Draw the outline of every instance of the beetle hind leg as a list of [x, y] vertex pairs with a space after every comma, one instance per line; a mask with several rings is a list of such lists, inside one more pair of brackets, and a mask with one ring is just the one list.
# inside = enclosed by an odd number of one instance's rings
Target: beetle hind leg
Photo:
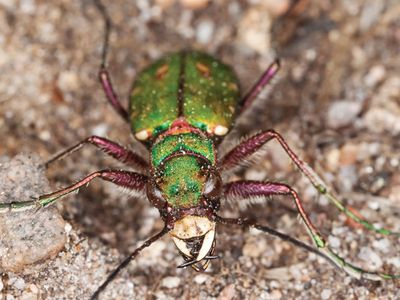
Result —
[[[372, 272], [354, 265], [348, 262], [334, 251], [328, 244], [320, 233], [308, 217], [300, 199], [296, 192], [290, 187], [283, 184], [271, 182], [245, 181], [239, 181], [224, 185], [225, 192], [224, 193], [226, 197], [239, 197], [245, 199], [254, 196], [287, 195], [292, 196], [307, 231], [311, 237], [317, 248], [316, 250], [323, 254], [323, 256], [339, 268], [348, 274], [356, 278], [361, 279], [363, 278], [376, 281], [392, 279], [400, 279], [400, 274], [390, 274], [378, 272]], [[262, 227], [256, 224], [250, 224], [252, 226], [263, 231]], [[245, 222], [241, 223], [237, 222], [238, 225], [249, 224]]]
[[311, 167], [297, 156], [279, 133], [273, 130], [266, 130], [255, 135], [244, 141], [227, 153], [219, 162], [219, 166], [221, 170], [228, 170], [238, 165], [244, 161], [268, 142], [272, 140], [276, 140], [287, 154], [291, 160], [306, 177], [318, 192], [320, 194], [324, 196], [341, 212], [370, 231], [385, 235], [391, 235], [400, 236], [400, 232], [397, 232], [375, 226], [371, 223], [353, 213], [340, 201]]
[[147, 162], [144, 159], [134, 152], [125, 147], [122, 146], [115, 142], [105, 138], [97, 136], [91, 136], [70, 147], [59, 153], [46, 162], [44, 165], [47, 168], [51, 164], [73, 153], [81, 148], [86, 145], [90, 144], [101, 150], [102, 152], [107, 154], [119, 161], [132, 167], [135, 167], [143, 171], [147, 171], [149, 166]]

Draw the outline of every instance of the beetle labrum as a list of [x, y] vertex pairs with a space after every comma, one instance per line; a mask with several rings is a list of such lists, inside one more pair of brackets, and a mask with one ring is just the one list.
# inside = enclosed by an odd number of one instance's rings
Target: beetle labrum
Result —
[[[108, 100], [119, 115], [130, 124], [136, 139], [146, 145], [149, 151], [148, 160], [108, 139], [92, 136], [64, 151], [48, 161], [47, 165], [77, 150], [86, 144], [91, 144], [120, 161], [140, 171], [103, 170], [92, 173], [69, 187], [44, 195], [33, 201], [0, 204], [1, 212], [14, 211], [47, 206], [66, 195], [81, 188], [97, 177], [123, 187], [146, 194], [151, 204], [158, 208], [165, 223], [163, 230], [151, 237], [127, 257], [93, 295], [94, 299], [120, 271], [145, 248], [166, 234], [170, 235], [184, 261], [179, 267], [190, 266], [198, 271], [204, 271], [212, 260], [218, 257], [215, 253], [216, 239], [216, 224], [233, 224], [254, 227], [287, 240], [310, 251], [318, 253], [352, 276], [376, 280], [400, 278], [398, 275], [370, 272], [348, 263], [331, 249], [309, 218], [296, 191], [288, 185], [274, 182], [244, 181], [224, 183], [220, 174], [233, 168], [258, 150], [270, 140], [278, 141], [289, 157], [317, 190], [320, 194], [324, 195], [342, 212], [368, 229], [385, 235], [398, 233], [376, 227], [347, 210], [317, 175], [307, 164], [298, 158], [279, 133], [271, 130], [261, 132], [245, 140], [222, 157], [217, 157], [217, 147], [220, 140], [229, 133], [236, 117], [248, 109], [263, 89], [279, 70], [279, 61], [272, 63], [246, 95], [240, 97], [238, 80], [229, 66], [204, 53], [192, 51], [184, 51], [162, 58], [143, 71], [137, 78], [130, 96], [129, 110], [125, 109], [114, 92], [108, 72], [105, 67], [110, 21], [102, 5], [97, 3], [106, 21], [106, 30], [102, 64], [99, 77]], [[292, 238], [267, 227], [240, 219], [226, 219], [218, 214], [221, 198], [236, 198], [247, 199], [254, 196], [267, 196], [288, 195], [292, 197], [303, 222], [318, 250], [312, 248]]]

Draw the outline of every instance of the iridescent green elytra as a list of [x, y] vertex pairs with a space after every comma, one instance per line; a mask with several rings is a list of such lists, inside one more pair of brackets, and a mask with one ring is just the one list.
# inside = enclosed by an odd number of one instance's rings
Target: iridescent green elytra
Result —
[[[232, 123], [239, 96], [238, 80], [229, 66], [206, 54], [199, 52], [180, 52], [160, 59], [142, 72], [137, 78], [134, 84], [130, 99], [130, 111], [129, 115], [132, 129], [138, 139], [144, 141], [149, 140], [153, 141], [150, 152], [152, 167], [157, 184], [170, 205], [184, 208], [196, 206], [201, 198], [207, 176], [207, 172], [201, 170], [215, 165], [215, 152], [212, 138], [215, 134], [221, 136], [226, 134]], [[187, 152], [198, 156], [184, 155], [171, 158], [171, 156]]]
[[149, 136], [153, 136], [169, 128], [173, 121], [180, 117], [184, 117], [189, 124], [202, 130], [213, 133], [217, 125], [227, 128], [231, 126], [236, 106], [239, 96], [239, 83], [231, 68], [218, 60], [206, 54], [199, 52], [180, 52], [163, 58], [154, 63], [140, 74], [135, 81], [130, 98], [130, 116], [132, 131], [137, 134], [146, 130]]

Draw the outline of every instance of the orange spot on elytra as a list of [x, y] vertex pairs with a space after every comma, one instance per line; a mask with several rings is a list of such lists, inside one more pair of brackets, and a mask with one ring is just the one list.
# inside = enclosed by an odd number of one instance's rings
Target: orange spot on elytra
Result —
[[237, 84], [233, 83], [229, 83], [228, 86], [229, 89], [234, 91], [238, 91], [238, 87]]
[[156, 78], [159, 80], [163, 79], [168, 72], [169, 66], [166, 64], [165, 64], [161, 66], [156, 70]]
[[200, 63], [196, 63], [196, 67], [199, 72], [200, 72], [202, 76], [206, 77], [206, 78], [210, 76], [211, 72], [209, 67], [204, 64]]

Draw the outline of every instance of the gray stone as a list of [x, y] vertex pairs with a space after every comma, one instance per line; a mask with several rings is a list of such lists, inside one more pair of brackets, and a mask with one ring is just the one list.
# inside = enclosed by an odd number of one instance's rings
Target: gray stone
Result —
[[[27, 210], [20, 212], [8, 212], [0, 215], [0, 268], [4, 271], [20, 272], [27, 265], [42, 261], [54, 256], [62, 249], [66, 241], [66, 237], [64, 231], [64, 221], [55, 207], [50, 207], [39, 211], [31, 210]], [[37, 156], [19, 154], [12, 159], [8, 161], [4, 158], [0, 159], [0, 202], [3, 203], [26, 201], [49, 190], [48, 182], [44, 174], [44, 169], [40, 167], [41, 163]]]

